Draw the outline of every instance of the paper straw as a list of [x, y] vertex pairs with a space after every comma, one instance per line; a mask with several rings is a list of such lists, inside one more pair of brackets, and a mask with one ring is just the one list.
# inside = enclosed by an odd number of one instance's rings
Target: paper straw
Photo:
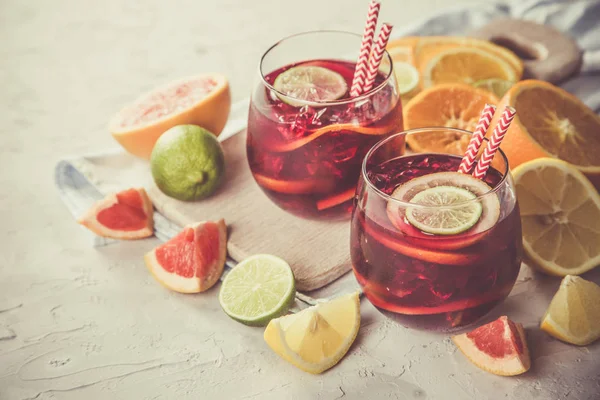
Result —
[[482, 179], [485, 177], [486, 173], [490, 166], [494, 156], [498, 149], [512, 121], [516, 114], [516, 110], [514, 108], [507, 106], [504, 110], [502, 115], [495, 127], [491, 138], [476, 166], [473, 175], [475, 178]]
[[465, 154], [459, 167], [458, 172], [466, 174], [470, 173], [486, 133], [496, 110], [495, 106], [490, 104], [486, 104], [481, 113], [475, 130], [472, 135]]
[[365, 93], [372, 88], [378, 73], [382, 58], [393, 27], [391, 24], [385, 23], [382, 26], [378, 39], [371, 53], [371, 56], [369, 60], [369, 67], [363, 88], [362, 87], [361, 93]]
[[354, 97], [359, 96], [367, 75], [368, 64], [374, 37], [380, 8], [380, 4], [378, 1], [372, 0], [369, 5], [367, 18], [362, 39], [360, 51], [353, 78], [351, 89], [351, 96]]

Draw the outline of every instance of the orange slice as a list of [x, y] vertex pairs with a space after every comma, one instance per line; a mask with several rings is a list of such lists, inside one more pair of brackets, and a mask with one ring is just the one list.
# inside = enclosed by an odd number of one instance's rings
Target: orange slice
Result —
[[253, 174], [254, 178], [259, 185], [264, 188], [275, 192], [287, 194], [305, 194], [322, 193], [330, 191], [335, 186], [335, 182], [314, 178], [310, 178], [299, 180], [288, 180], [272, 178], [259, 174]]
[[484, 50], [476, 48], [452, 48], [437, 52], [428, 59], [423, 59], [419, 66], [422, 78], [422, 84], [424, 88], [443, 83], [452, 83], [456, 82], [470, 84], [485, 79], [497, 78], [509, 81], [517, 81], [520, 77], [514, 70], [509, 63], [494, 54]]
[[391, 250], [409, 257], [427, 262], [446, 265], [461, 266], [470, 266], [483, 260], [485, 256], [481, 252], [471, 251], [453, 252], [441, 251], [437, 251], [424, 248], [420, 248], [402, 241], [393, 239], [393, 238], [378, 232], [366, 224], [365, 229], [366, 233], [375, 238], [378, 242], [387, 247]]
[[[506, 105], [514, 107], [517, 111], [517, 115], [510, 126], [502, 144], [502, 148], [508, 156], [511, 168], [533, 159], [544, 157], [552, 157], [561, 159], [572, 164], [589, 178], [596, 188], [600, 189], [600, 117], [577, 98], [564, 90], [546, 82], [535, 80], [527, 80], [515, 84], [503, 97], [498, 107], [501, 111]], [[493, 127], [500, 116], [498, 112], [491, 125]]]
[[[374, 296], [368, 296], [369, 300], [376, 306], [394, 312], [407, 315], [427, 315], [452, 312], [461, 311], [472, 308], [478, 307], [485, 304], [500, 300], [506, 297], [512, 289], [512, 284], [500, 289], [486, 292], [479, 296], [462, 299], [446, 303], [436, 306], [422, 306], [418, 307], [412, 306], [404, 306], [383, 301]], [[403, 297], [403, 293], [398, 293], [388, 287], [383, 287], [369, 281], [364, 280], [364, 288], [366, 293], [372, 292], [376, 292], [395, 295], [399, 297]], [[375, 288], [375, 286], [380, 286], [380, 288]]]
[[285, 152], [292, 151], [304, 146], [323, 135], [330, 132], [353, 133], [358, 133], [366, 135], [383, 135], [389, 133], [389, 126], [383, 126], [376, 128], [350, 124], [336, 124], [327, 126], [316, 130], [311, 134], [294, 141], [286, 142], [277, 142], [267, 143], [263, 145], [270, 151], [277, 152]]
[[[404, 119], [405, 129], [442, 126], [463, 129], [470, 131], [474, 130], [479, 119], [479, 115], [486, 103], [496, 104], [498, 100], [494, 94], [482, 89], [478, 89], [466, 84], [450, 84], [440, 85], [424, 90], [408, 102], [404, 110]], [[463, 155], [470, 139], [470, 135], [453, 132], [436, 131], [407, 136], [407, 142], [414, 152], [439, 152]]]
[[414, 37], [405, 37], [397, 39], [391, 41], [387, 43], [386, 49], [394, 62], [407, 62], [415, 65], [415, 60], [414, 53], [415, 47], [419, 41], [419, 37], [412, 36]]
[[198, 125], [218, 136], [224, 127], [228, 117], [231, 101], [228, 81], [224, 76], [216, 74], [191, 77], [170, 83], [141, 96], [114, 116], [109, 125], [109, 130], [114, 138], [125, 150], [134, 155], [145, 159], [149, 159], [155, 143], [162, 133], [175, 126], [186, 124]]
[[414, 45], [414, 56], [417, 64], [420, 66], [432, 58], [432, 56], [446, 50], [455, 49], [478, 49], [496, 57], [509, 65], [519, 80], [523, 73], [523, 63], [519, 57], [511, 51], [503, 47], [486, 40], [464, 37], [440, 36], [432, 36], [430, 37], [421, 37]]
[[339, 205], [351, 199], [355, 196], [356, 190], [354, 187], [340, 193], [335, 194], [326, 198], [316, 201], [317, 209], [320, 211]]

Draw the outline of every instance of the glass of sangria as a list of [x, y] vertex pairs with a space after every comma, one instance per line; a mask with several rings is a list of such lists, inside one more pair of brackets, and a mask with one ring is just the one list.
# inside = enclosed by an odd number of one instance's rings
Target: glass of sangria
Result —
[[351, 239], [351, 257], [355, 276], [367, 298], [378, 308], [406, 325], [426, 329], [449, 330], [472, 323], [481, 317], [506, 298], [513, 287], [520, 269], [522, 254], [522, 237], [520, 217], [513, 181], [509, 171], [507, 158], [500, 149], [496, 154], [494, 160], [484, 179], [477, 179], [470, 175], [457, 173], [463, 155], [436, 153], [421, 153], [412, 151], [405, 145], [412, 142], [410, 136], [449, 134], [457, 138], [472, 133], [452, 128], [422, 128], [395, 134], [375, 145], [365, 157], [352, 216]]
[[254, 178], [263, 191], [277, 206], [297, 216], [313, 219], [349, 218], [363, 159], [368, 150], [381, 139], [403, 129], [401, 102], [390, 56], [385, 53], [372, 89], [356, 97], [349, 96], [361, 42], [361, 36], [350, 33], [333, 31], [319, 31], [299, 34], [283, 39], [265, 52], [260, 63], [258, 81], [252, 93], [247, 130], [247, 158]]

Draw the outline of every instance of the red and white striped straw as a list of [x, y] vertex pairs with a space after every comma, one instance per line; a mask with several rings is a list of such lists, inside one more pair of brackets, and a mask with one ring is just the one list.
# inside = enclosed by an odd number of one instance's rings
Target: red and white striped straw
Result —
[[378, 73], [381, 62], [393, 27], [390, 23], [384, 23], [381, 28], [378, 38], [371, 52], [371, 56], [369, 60], [369, 70], [368, 70], [364, 85], [360, 93], [364, 93], [368, 91], [372, 88]]
[[486, 133], [496, 110], [495, 106], [490, 104], [486, 104], [481, 113], [475, 130], [472, 135], [464, 156], [459, 167], [458, 172], [466, 174], [470, 173]]
[[366, 23], [362, 39], [360, 51], [353, 78], [351, 89], [351, 96], [355, 97], [361, 94], [361, 91], [366, 79], [368, 68], [368, 64], [376, 28], [380, 8], [380, 4], [378, 1], [372, 0], [369, 5]]
[[482, 155], [477, 164], [473, 173], [473, 176], [478, 179], [483, 179], [485, 176], [490, 166], [494, 156], [498, 149], [512, 121], [516, 114], [516, 110], [508, 105], [504, 110], [502, 115], [495, 127], [492, 135]]

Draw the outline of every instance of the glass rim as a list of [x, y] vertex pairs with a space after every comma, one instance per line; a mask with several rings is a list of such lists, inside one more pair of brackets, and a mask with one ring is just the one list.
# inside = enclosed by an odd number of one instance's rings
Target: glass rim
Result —
[[[492, 188], [488, 191], [471, 199], [450, 205], [440, 205], [434, 206], [418, 204], [396, 199], [380, 190], [369, 178], [367, 174], [367, 163], [374, 153], [385, 144], [401, 136], [405, 136], [421, 132], [434, 131], [452, 131], [464, 134], [472, 135], [473, 132], [457, 128], [443, 127], [421, 127], [398, 132], [378, 142], [368, 151], [363, 160], [361, 170], [361, 175], [367, 186], [376, 193], [387, 201], [391, 201], [395, 204], [406, 208], [429, 209], [453, 209], [466, 206], [480, 201], [498, 192], [504, 185], [510, 173], [508, 159], [505, 153], [499, 148], [495, 155], [500, 154], [505, 166], [504, 171], [499, 171], [503, 176], [496, 186]], [[431, 152], [426, 154], [451, 155], [456, 156], [455, 154]], [[482, 146], [485, 146], [489, 140], [485, 137]], [[411, 154], [399, 156], [403, 158]], [[415, 153], [418, 154], [425, 154], [427, 153]]]
[[349, 35], [356, 37], [360, 46], [362, 36], [353, 32], [338, 30], [314, 30], [296, 33], [285, 37], [279, 40], [268, 48], [261, 57], [259, 63], [259, 74], [263, 85], [268, 89], [276, 93], [278, 97], [282, 97], [296, 102], [300, 102], [304, 105], [320, 107], [355, 103], [362, 100], [367, 100], [386, 86], [393, 75], [393, 61], [387, 50], [384, 50], [384, 56], [388, 61], [390, 66], [389, 70], [382, 83], [366, 92], [358, 96], [340, 100], [320, 101], [317, 102], [299, 99], [288, 95], [277, 90], [274, 86], [267, 82], [263, 69], [263, 64], [268, 54], [274, 49], [288, 40], [298, 37], [322, 33], [329, 33]]

